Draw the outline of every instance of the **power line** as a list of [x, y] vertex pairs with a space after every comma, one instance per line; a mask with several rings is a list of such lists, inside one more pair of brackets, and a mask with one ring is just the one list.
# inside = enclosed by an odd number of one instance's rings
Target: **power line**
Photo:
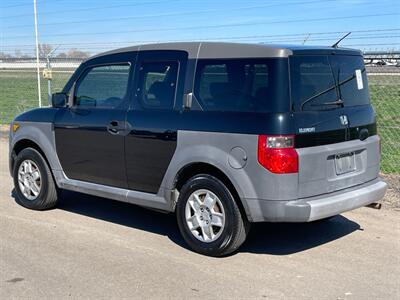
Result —
[[[181, 0], [170, 0], [168, 1], [148, 2], [144, 3], [134, 4], [122, 4], [106, 6], [102, 6], [90, 7], [57, 11], [44, 12], [39, 14], [41, 16], [45, 15], [62, 13], [64, 15], [69, 12], [89, 11], [113, 8], [124, 7], [140, 6], [150, 4], [169, 3], [173, 1], [183, 1]], [[293, 2], [286, 2], [285, 5], [292, 5], [290, 6], [307, 4], [324, 3], [334, 2], [337, 0], [315, 0], [313, 1], [305, 1], [301, 2], [297, 1]], [[247, 7], [241, 8], [237, 8], [237, 10], [250, 9], [266, 8], [271, 7], [281, 7], [282, 3], [277, 4], [273, 4], [257, 6]], [[0, 17], [0, 19], [13, 18], [23, 17], [30, 16], [30, 14], [22, 14], [18, 15]], [[187, 13], [191, 14], [194, 13], [204, 13], [201, 11], [194, 11], [192, 12], [186, 12], [171, 14], [171, 16], [176, 15], [183, 15]], [[64, 24], [62, 21], [58, 23], [47, 23], [46, 25]], [[228, 10], [236, 10], [235, 8], [224, 8], [224, 12]], [[205, 12], [221, 11], [219, 8], [214, 10], [204, 11]], [[28, 25], [20, 25], [17, 27], [30, 26]], [[101, 21], [101, 18], [96, 20], [92, 20], [97, 22], [97, 20]], [[72, 22], [65, 22], [65, 24], [70, 24]], [[368, 4], [375, 4], [375, 2], [371, 2]], [[364, 8], [367, 3], [363, 3]], [[15, 28], [14, 27], [7, 27], [9, 28]], [[164, 16], [163, 14], [158, 16]], [[117, 19], [122, 19], [120, 18], [114, 18]], [[136, 18], [135, 16], [131, 18]], [[106, 18], [102, 20], [107, 20]], [[138, 18], [141, 16], [137, 16]], [[62, 1], [64, 0], [57, 0]], [[157, 15], [154, 16], [157, 17]]]
[[[53, 34], [43, 34], [42, 37], [70, 36], [100, 35], [127, 33], [159, 32], [182, 30], [210, 29], [217, 28], [223, 28], [243, 26], [249, 26], [269, 24], [293, 23], [314, 22], [332, 20], [341, 20], [346, 19], [374, 17], [392, 16], [396, 16], [400, 15], [400, 13], [385, 13], [383, 14], [377, 14], [357, 15], [337, 17], [322, 18], [304, 19], [296, 19], [281, 21], [268, 21], [266, 22], [262, 21], [243, 23], [230, 24], [208, 25], [199, 26], [181, 27], [160, 28], [156, 28], [137, 30], [116, 31], [106, 32], [93, 32], [75, 33]], [[23, 36], [14, 36], [7, 39], [29, 38], [31, 35], [27, 35]]]
[[[29, 2], [28, 2], [17, 4], [2, 6], [1, 5], [0, 9], [9, 8], [19, 7], [28, 6], [32, 6], [32, 4], [30, 0]], [[37, 3], [50, 2], [50, 1], [53, 2], [69, 1], [69, 2], [72, 0], [43, 0], [41, 1], [37, 1]]]
[[[198, 10], [182, 12], [176, 12], [164, 14], [141, 15], [137, 16], [133, 16], [110, 18], [104, 18], [87, 20], [75, 21], [58, 22], [48, 23], [42, 23], [41, 26], [48, 26], [70, 24], [80, 24], [85, 23], [104, 22], [126, 20], [134, 19], [153, 18], [164, 17], [184, 15], [193, 14], [199, 14], [215, 12], [222, 12], [221, 9], [209, 9], [207, 10]], [[270, 4], [268, 5], [264, 5], [250, 6], [229, 8], [225, 8], [223, 12], [230, 11], [237, 11], [257, 9], [282, 6], [282, 4]], [[328, 0], [324, 1], [318, 0], [312, 0], [314, 1], [291, 2], [287, 4], [294, 5], [298, 5], [332, 2], [337, 0]], [[32, 24], [25, 24], [21, 25], [8, 26], [4, 28], [13, 28], [30, 27]]]
[[389, 46], [396, 45], [400, 45], [400, 43], [371, 43], [367, 44], [345, 44], [342, 46], [351, 47], [358, 47], [363, 46], [361, 47], [370, 46], [386, 46], [391, 45]]
[[[233, 40], [248, 39], [271, 38], [281, 38], [282, 41], [289, 40], [297, 40], [293, 38], [298, 36], [298, 39], [303, 39], [305, 35], [310, 35], [310, 41], [321, 40], [327, 40], [336, 38], [336, 35], [347, 33], [349, 31], [336, 31], [334, 32], [314, 32], [300, 33], [288, 34], [266, 35], [252, 35], [242, 36], [220, 37], [197, 39], [202, 41], [215, 40]], [[400, 31], [400, 28], [390, 28], [386, 29], [380, 29], [358, 30], [351, 30], [354, 36], [351, 36], [347, 39], [355, 39], [378, 38], [390, 38], [399, 37], [399, 35], [387, 35], [393, 32]], [[100, 42], [89, 42], [81, 43], [77, 42], [73, 43], [56, 43], [57, 45], [64, 46], [71, 46], [94, 45], [109, 45], [122, 44], [143, 43], [158, 42], [161, 40], [137, 40], [133, 41], [113, 41], [98, 43]], [[31, 47], [35, 44], [15, 44], [13, 45], [6, 45], [2, 47]], [[177, 40], [168, 40], [169, 42], [178, 41], [193, 41], [193, 39], [181, 39]], [[331, 35], [333, 36], [329, 38], [315, 38], [315, 36], [326, 36]], [[363, 36], [359, 37], [355, 34], [364, 34]], [[385, 36], [379, 35], [377, 34], [380, 33], [386, 34]], [[372, 33], [374, 34], [367, 34]]]
[[[61, 13], [65, 14], [65, 12], [89, 11], [96, 10], [115, 8], [124, 7], [134, 7], [148, 5], [166, 3], [181, 1], [184, 1], [182, 0], [165, 0], [161, 1], [146, 2], [140, 3], [132, 3], [122, 4], [103, 6], [90, 7], [73, 9], [64, 10], [60, 11], [60, 10], [41, 13], [39, 14], [40, 16], [52, 14], [57, 14]], [[16, 18], [20, 17], [31, 16], [31, 14], [19, 14], [21, 15], [16, 15], [0, 17], [1, 19]]]
[[[229, 40], [233, 41], [244, 40], [252, 40], [265, 43], [278, 43], [297, 42], [301, 42], [304, 36], [302, 37], [300, 36], [296, 38], [290, 38], [282, 39], [284, 38], [269, 40], [267, 41], [263, 40], [259, 40], [264, 36], [245, 36], [241, 37], [232, 37], [208, 39], [201, 39], [198, 41], [223, 41]], [[156, 43], [161, 41], [151, 40], [147, 40], [143, 41], [133, 41], [106, 43], [81, 43], [79, 48], [80, 50], [85, 49], [110, 49], [115, 48], [116, 44], [128, 45], [132, 44], [145, 43]], [[356, 40], [370, 39], [372, 38], [377, 39], [386, 38], [400, 38], [400, 35], [384, 36], [372, 36], [365, 36], [349, 38], [347, 39]], [[309, 42], [333, 41], [338, 37], [332, 37], [328, 38], [319, 38], [309, 39]], [[9, 48], [19, 49], [23, 48], [28, 49], [33, 47], [33, 45], [19, 45], [14, 47], [8, 46]], [[62, 44], [59, 49], [72, 49], [71, 44]], [[186, 40], [168, 40], [167, 42], [181, 42]], [[392, 44], [392, 42], [388, 42], [387, 45]], [[85, 46], [87, 45], [93, 45], [91, 46]]]

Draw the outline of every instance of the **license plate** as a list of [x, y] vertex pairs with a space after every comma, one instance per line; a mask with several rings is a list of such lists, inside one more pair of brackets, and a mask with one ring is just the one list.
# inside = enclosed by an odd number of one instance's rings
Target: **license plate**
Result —
[[335, 162], [336, 174], [339, 175], [348, 173], [352, 172], [356, 170], [355, 157], [355, 156], [354, 152], [348, 152], [350, 153], [345, 153], [336, 155], [335, 158]]

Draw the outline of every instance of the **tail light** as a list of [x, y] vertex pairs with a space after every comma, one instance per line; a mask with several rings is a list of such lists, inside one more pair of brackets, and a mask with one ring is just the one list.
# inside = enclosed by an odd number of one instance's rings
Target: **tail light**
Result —
[[273, 136], [259, 135], [258, 140], [258, 160], [260, 164], [271, 172], [277, 174], [298, 173], [298, 156], [297, 152], [294, 148], [294, 135], [277, 136]]

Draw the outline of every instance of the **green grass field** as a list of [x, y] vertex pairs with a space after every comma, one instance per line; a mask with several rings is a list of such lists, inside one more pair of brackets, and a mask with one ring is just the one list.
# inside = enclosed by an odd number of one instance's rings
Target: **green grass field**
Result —
[[[30, 69], [31, 70], [20, 70], [14, 71], [0, 70], [0, 124], [9, 124], [15, 116], [22, 112], [32, 108], [38, 107], [37, 76], [35, 71]], [[52, 92], [60, 91], [68, 80], [72, 73], [68, 72], [64, 73], [53, 73], [54, 79], [52, 83]], [[41, 89], [42, 105], [47, 105], [48, 101], [47, 90], [48, 90], [47, 81], [41, 78]]]
[[[382, 171], [386, 173], [395, 173], [400, 174], [400, 76], [369, 75], [369, 83], [371, 100], [377, 115], [378, 127], [379, 133], [382, 139]], [[0, 70], [0, 124], [9, 124], [16, 115], [27, 110], [38, 106], [37, 88], [36, 73], [32, 70], [10, 71], [4, 70]], [[52, 90], [54, 92], [61, 90], [71, 75], [71, 72], [53, 73]], [[42, 94], [42, 103], [47, 106], [47, 80], [42, 80], [41, 86]]]

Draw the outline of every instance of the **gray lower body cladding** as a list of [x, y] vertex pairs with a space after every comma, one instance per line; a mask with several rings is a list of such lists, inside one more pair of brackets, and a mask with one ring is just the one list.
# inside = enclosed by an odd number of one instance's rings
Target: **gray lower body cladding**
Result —
[[387, 184], [378, 178], [370, 182], [357, 186], [339, 191], [314, 197], [300, 199], [288, 201], [273, 201], [253, 199], [246, 199], [246, 200], [253, 222], [308, 222], [329, 217], [373, 203], [383, 198], [387, 188]]

